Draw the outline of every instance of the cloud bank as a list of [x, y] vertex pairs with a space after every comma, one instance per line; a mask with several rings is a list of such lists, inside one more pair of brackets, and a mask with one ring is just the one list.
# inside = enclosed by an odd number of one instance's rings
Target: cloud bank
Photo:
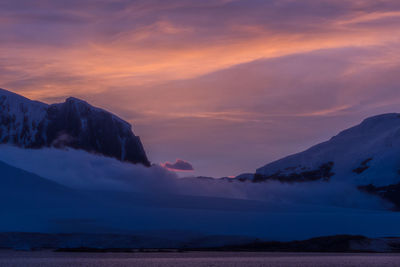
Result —
[[41, 149], [24, 149], [7, 145], [0, 145], [0, 160], [12, 166], [22, 169], [58, 183], [78, 190], [113, 191], [120, 191], [143, 195], [147, 197], [169, 195], [184, 196], [195, 196], [249, 200], [266, 202], [272, 210], [287, 209], [298, 210], [319, 210], [330, 209], [334, 207], [372, 209], [386, 209], [391, 206], [376, 197], [361, 193], [352, 183], [330, 182], [321, 182], [290, 184], [284, 184], [277, 182], [259, 183], [243, 182], [230, 182], [223, 180], [188, 178], [179, 178], [173, 173], [160, 166], [154, 165], [149, 168], [143, 166], [126, 163], [114, 159], [88, 153], [84, 151], [69, 149], [62, 150], [53, 148]]
[[42, 149], [23, 149], [7, 145], [0, 145], [0, 160], [13, 166], [36, 174], [40, 176], [70, 187], [78, 189], [91, 190], [109, 190], [143, 192], [149, 193], [153, 192], [162, 191], [168, 192], [173, 185], [176, 175], [157, 165], [148, 168], [140, 164], [135, 165], [119, 161], [115, 159], [97, 155], [91, 154], [81, 150], [48, 148]]

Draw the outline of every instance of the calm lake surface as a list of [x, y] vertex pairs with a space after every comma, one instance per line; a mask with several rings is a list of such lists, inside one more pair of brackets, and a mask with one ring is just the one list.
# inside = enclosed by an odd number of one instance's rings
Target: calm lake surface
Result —
[[100, 267], [141, 266], [172, 266], [176, 267], [185, 266], [201, 267], [205, 266], [209, 267], [214, 266], [246, 266], [294, 266], [299, 267], [308, 266], [358, 266], [362, 267], [369, 266], [400, 266], [400, 254], [349, 254], [303, 253], [250, 253], [244, 252], [240, 253], [224, 252], [196, 252], [174, 253], [58, 253], [46, 251], [34, 252], [24, 252], [0, 251], [0, 267], [24, 267], [28, 266], [47, 267], [87, 266]]

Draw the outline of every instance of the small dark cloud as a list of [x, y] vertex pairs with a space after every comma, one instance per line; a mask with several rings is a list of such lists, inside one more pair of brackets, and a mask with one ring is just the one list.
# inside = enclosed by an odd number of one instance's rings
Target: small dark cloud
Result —
[[173, 171], [194, 171], [194, 169], [191, 163], [188, 162], [180, 159], [177, 159], [175, 163], [166, 162], [160, 165], [163, 166], [163, 167]]

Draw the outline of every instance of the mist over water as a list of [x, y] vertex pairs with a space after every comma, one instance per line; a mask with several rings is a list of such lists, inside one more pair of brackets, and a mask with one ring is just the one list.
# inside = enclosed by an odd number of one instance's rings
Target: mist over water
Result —
[[17, 147], [5, 145], [0, 145], [0, 160], [13, 166], [36, 174], [42, 177], [75, 189], [96, 190], [138, 191], [147, 192], [157, 190], [170, 190], [169, 186], [176, 177], [174, 173], [170, 172], [159, 166], [154, 165], [148, 168], [140, 164], [136, 165], [119, 161], [115, 159], [88, 153], [82, 150], [76, 150], [67, 148], [64, 150], [49, 148], [39, 149], [22, 149]]
[[176, 174], [158, 165], [154, 165], [149, 168], [139, 164], [135, 165], [99, 155], [95, 155], [84, 151], [71, 149], [60, 150], [51, 148], [41, 149], [24, 149], [7, 145], [0, 145], [0, 160], [15, 167], [20, 168], [61, 184], [75, 189], [138, 192], [145, 194], [170, 194], [240, 199], [247, 200], [257, 200], [269, 203], [277, 206], [290, 204], [295, 205], [312, 205], [321, 207], [326, 206], [369, 209], [376, 210], [391, 208], [391, 205], [376, 197], [362, 193], [352, 184], [341, 181], [301, 183], [281, 183], [277, 181], [272, 181], [264, 183], [259, 183], [189, 178], [185, 179], [178, 178]]
[[[284, 184], [277, 182], [259, 183], [201, 179], [181, 179], [171, 172], [159, 166], [146, 167], [122, 162], [117, 160], [72, 149], [60, 150], [51, 148], [34, 150], [2, 145], [0, 149], [0, 161], [62, 185], [71, 189], [54, 193], [56, 189], [51, 183], [42, 189], [28, 186], [18, 186], [11, 190], [3, 190], [2, 201], [9, 204], [3, 206], [1, 211], [8, 214], [0, 223], [0, 231], [7, 232], [78, 233], [128, 233], [139, 234], [144, 237], [139, 240], [145, 245], [158, 246], [163, 245], [176, 247], [192, 238], [202, 236], [218, 236], [218, 245], [237, 239], [231, 237], [261, 238], [265, 240], [278, 240], [282, 241], [303, 240], [311, 237], [344, 234], [354, 234], [372, 237], [397, 236], [400, 215], [387, 209], [390, 205], [373, 196], [361, 193], [349, 184], [337, 182], [319, 182]], [[24, 185], [31, 180], [38, 181], [39, 177], [29, 176], [19, 181]], [[14, 180], [12, 176], [7, 176], [7, 181]], [[151, 239], [155, 235], [162, 239]]]

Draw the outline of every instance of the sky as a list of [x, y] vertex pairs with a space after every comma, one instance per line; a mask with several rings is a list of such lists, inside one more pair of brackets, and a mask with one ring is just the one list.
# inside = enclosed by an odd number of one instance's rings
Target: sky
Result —
[[8, 0], [0, 1], [0, 87], [46, 103], [62, 102], [69, 96], [75, 96], [112, 112], [131, 123], [135, 134], [140, 136], [150, 160], [173, 168], [185, 162], [185, 175], [230, 176], [253, 171], [267, 163], [293, 153], [299, 152], [338, 133], [370, 116], [400, 110], [400, 2], [395, 0], [202, 0]]

